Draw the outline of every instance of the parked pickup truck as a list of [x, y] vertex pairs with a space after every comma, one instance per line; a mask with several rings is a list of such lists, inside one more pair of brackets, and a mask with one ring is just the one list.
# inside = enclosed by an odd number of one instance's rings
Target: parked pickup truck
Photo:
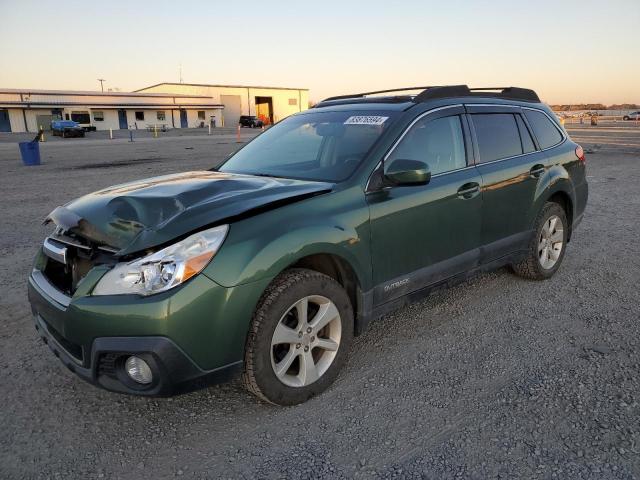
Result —
[[84, 128], [80, 126], [77, 122], [69, 120], [59, 120], [57, 121], [53, 121], [51, 124], [52, 135], [56, 136], [67, 137], [85, 137], [85, 132]]

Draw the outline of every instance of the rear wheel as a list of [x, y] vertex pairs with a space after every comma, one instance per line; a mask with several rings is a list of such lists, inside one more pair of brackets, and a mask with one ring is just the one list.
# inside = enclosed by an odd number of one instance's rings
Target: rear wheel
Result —
[[525, 278], [537, 280], [543, 280], [551, 277], [558, 269], [564, 257], [568, 231], [568, 225], [565, 211], [558, 203], [547, 202], [542, 209], [536, 221], [534, 233], [528, 248], [527, 256], [520, 262], [512, 265], [515, 273]]
[[342, 287], [332, 278], [318, 272], [304, 269], [291, 269], [278, 276], [264, 293], [254, 314], [246, 345], [243, 381], [246, 388], [263, 400], [280, 405], [292, 405], [300, 403], [325, 390], [334, 380], [345, 361], [353, 336], [353, 312], [348, 296]]

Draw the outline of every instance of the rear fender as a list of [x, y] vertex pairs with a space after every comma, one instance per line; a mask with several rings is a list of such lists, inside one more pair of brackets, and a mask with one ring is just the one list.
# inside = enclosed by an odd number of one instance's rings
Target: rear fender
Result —
[[[546, 202], [556, 193], [561, 192], [568, 195], [571, 205], [575, 207], [576, 201], [576, 195], [574, 187], [570, 179], [569, 173], [563, 165], [553, 165], [547, 171], [543, 177], [539, 180], [534, 199], [533, 205], [530, 214], [531, 221], [532, 226], [538, 214]], [[572, 217], [574, 212], [568, 212]]]

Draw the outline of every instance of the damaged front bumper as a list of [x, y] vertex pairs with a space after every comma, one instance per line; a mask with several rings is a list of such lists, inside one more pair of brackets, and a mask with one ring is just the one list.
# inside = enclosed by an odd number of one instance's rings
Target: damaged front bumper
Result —
[[[241, 369], [246, 334], [253, 309], [263, 287], [251, 284], [229, 288], [221, 287], [203, 274], [196, 276], [181, 286], [167, 292], [147, 297], [134, 295], [92, 296], [88, 293], [106, 270], [97, 268], [88, 274], [72, 297], [58, 290], [36, 267], [29, 276], [28, 291], [36, 328], [40, 336], [66, 367], [88, 382], [112, 391], [142, 395], [168, 395], [203, 385], [226, 380]], [[153, 382], [147, 385], [140, 385], [130, 379], [124, 370], [124, 361], [133, 355], [143, 358], [153, 371]]]

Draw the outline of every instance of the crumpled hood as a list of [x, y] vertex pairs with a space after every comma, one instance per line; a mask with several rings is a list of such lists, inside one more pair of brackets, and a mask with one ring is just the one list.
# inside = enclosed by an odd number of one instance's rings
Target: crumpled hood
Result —
[[51, 212], [46, 221], [52, 221], [64, 230], [77, 234], [98, 244], [116, 249], [119, 256], [130, 254], [166, 243], [176, 238], [196, 230], [258, 209], [269, 208], [331, 190], [334, 185], [329, 183], [204, 171], [195, 171], [152, 178], [114, 186], [83, 196]]

